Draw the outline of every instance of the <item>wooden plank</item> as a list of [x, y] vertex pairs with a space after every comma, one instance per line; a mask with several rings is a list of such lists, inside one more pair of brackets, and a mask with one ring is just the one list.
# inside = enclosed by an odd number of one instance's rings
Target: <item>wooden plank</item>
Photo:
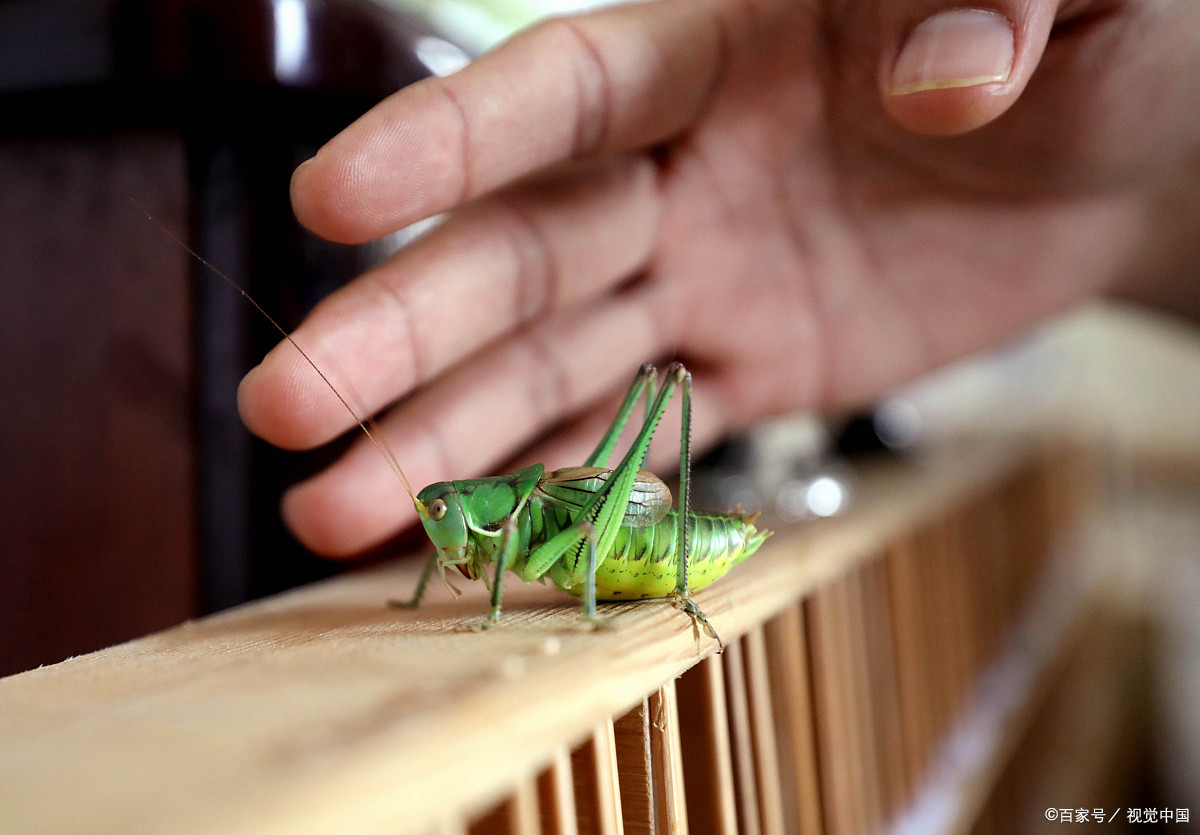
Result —
[[466, 835], [467, 828], [461, 819], [454, 817], [448, 817], [444, 819], [431, 830], [430, 835]]
[[953, 723], [952, 707], [955, 699], [955, 685], [948, 667], [950, 640], [947, 612], [949, 607], [944, 575], [940, 571], [935, 523], [922, 529], [916, 538], [915, 565], [917, 573], [918, 626], [922, 659], [921, 704], [925, 705], [929, 720], [927, 745], [933, 746]]
[[1004, 602], [1007, 596], [1007, 578], [1004, 534], [997, 496], [982, 497], [971, 504], [967, 510], [964, 546], [970, 554], [965, 564], [968, 575], [968, 595], [975, 643], [974, 652], [977, 673], [994, 660], [1005, 628]]
[[505, 799], [491, 812], [472, 825], [469, 830], [470, 835], [541, 835], [541, 831], [536, 782], [532, 777], [519, 781], [512, 795]]
[[743, 646], [741, 640], [728, 644], [723, 656], [726, 673], [725, 680], [737, 813], [738, 831], [746, 835], [760, 835], [762, 829], [759, 815], [758, 788], [755, 769], [753, 739], [749, 700], [747, 689]]
[[681, 727], [684, 731], [680, 739], [685, 781], [688, 823], [691, 832], [718, 835], [735, 835], [738, 831], [732, 755], [726, 693], [724, 666], [719, 656], [709, 656], [696, 667], [681, 677], [676, 684]]
[[862, 821], [859, 832], [879, 832], [884, 822], [884, 808], [882, 788], [881, 747], [876, 722], [877, 714], [874, 702], [877, 697], [868, 653], [870, 618], [887, 616], [884, 612], [867, 612], [864, 602], [864, 576], [868, 566], [863, 566], [850, 573], [838, 583], [842, 590], [843, 630], [846, 653], [844, 672], [847, 677], [843, 684], [850, 696], [848, 704], [852, 731], [855, 772], [853, 791], [857, 797], [856, 805]]
[[614, 726], [612, 720], [599, 723], [584, 744], [572, 754], [572, 769], [575, 780], [575, 801], [578, 829], [584, 835], [623, 835], [623, 827]]
[[966, 702], [971, 696], [979, 669], [980, 662], [976, 654], [977, 642], [974, 635], [974, 612], [969, 608], [971, 603], [968, 564], [973, 558], [964, 528], [968, 508], [961, 508], [952, 516], [946, 518], [942, 525], [944, 570], [951, 603], [953, 667], [959, 693], [954, 713], [956, 719], [962, 715]]
[[512, 830], [523, 835], [542, 835], [540, 820], [537, 784], [535, 777], [528, 777], [519, 781], [513, 796]]
[[615, 746], [623, 823], [626, 831], [632, 835], [647, 835], [656, 831], [655, 791], [650, 738], [650, 708], [648, 699], [643, 699], [633, 708], [614, 722]]
[[907, 773], [897, 674], [896, 646], [893, 630], [893, 608], [889, 592], [887, 568], [883, 560], [861, 569], [863, 611], [869, 615], [866, 625], [866, 654], [877, 754], [878, 772], [885, 820], [890, 820], [909, 802], [913, 788]]
[[675, 682], [670, 681], [652, 695], [649, 700], [651, 720], [649, 727], [656, 795], [657, 831], [666, 835], [688, 835], [689, 830], [687, 812], [677, 697]]
[[768, 665], [764, 634], [761, 627], [752, 630], [744, 636], [747, 696], [749, 706], [760, 821], [765, 835], [784, 835], [785, 831], [779, 760], [776, 741], [776, 720], [771, 698], [771, 672]]
[[814, 697], [822, 797], [827, 832], [843, 835], [865, 831], [863, 812], [858, 789], [861, 785], [861, 765], [851, 683], [851, 650], [844, 578], [822, 589], [811, 597], [806, 607], [807, 627], [811, 642]]
[[[486, 610], [486, 589], [473, 583], [460, 600], [449, 600], [435, 588], [419, 612], [391, 611], [383, 602], [411, 590], [418, 566], [405, 564], [360, 571], [97, 653], [0, 680], [0, 808], [20, 810], [22, 823], [41, 832], [206, 833], [429, 832], [454, 811], [467, 819], [492, 807], [526, 777], [543, 769], [562, 746], [589, 735], [598, 722], [621, 713], [712, 651], [711, 642], [697, 641], [683, 616], [667, 602], [603, 605], [605, 629], [578, 632], [578, 602], [549, 588], [509, 582], [501, 625], [484, 633], [458, 632], [460, 624]], [[761, 552], [695, 598], [730, 642], [831, 578], [868, 559], [954, 498], [977, 495], [1028, 460], [1020, 449], [973, 447], [917, 467], [889, 466], [863, 474], [857, 508], [845, 517], [778, 532]]]
[[892, 604], [892, 625], [896, 650], [896, 667], [899, 704], [904, 752], [904, 768], [908, 779], [914, 786], [923, 782], [934, 744], [933, 717], [927, 697], [927, 684], [936, 677], [924, 635], [923, 576], [920, 570], [919, 544], [911, 537], [895, 544], [885, 560]]
[[538, 795], [542, 831], [550, 835], [576, 835], [577, 831], [571, 763], [571, 755], [569, 749], [564, 746], [557, 749], [549, 766], [538, 777]]
[[768, 652], [772, 669], [773, 703], [781, 707], [777, 714], [780, 744], [781, 779], [788, 829], [801, 835], [819, 835], [822, 831], [821, 806], [809, 665], [807, 654], [807, 637], [800, 604], [784, 610], [767, 624], [766, 633]]

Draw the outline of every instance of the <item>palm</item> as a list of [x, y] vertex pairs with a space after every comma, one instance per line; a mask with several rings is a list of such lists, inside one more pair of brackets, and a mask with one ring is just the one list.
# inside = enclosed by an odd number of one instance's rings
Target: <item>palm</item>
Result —
[[[746, 403], [745, 417], [786, 408], [837, 407], [861, 403], [887, 388], [963, 354], [994, 345], [1035, 320], [1109, 284], [1140, 233], [1133, 224], [1144, 196], [1120, 181], [1096, 181], [1093, 170], [1123, 171], [1130, 161], [1088, 158], [1069, 139], [1082, 133], [1093, 142], [1135, 127], [1121, 113], [1089, 113], [1060, 103], [1071, 100], [1081, 79], [1067, 73], [1035, 81], [1012, 113], [966, 137], [921, 137], [897, 127], [881, 109], [872, 74], [812, 73], [796, 45], [811, 29], [801, 13], [796, 13], [792, 29], [771, 29], [769, 42], [734, 65], [704, 118], [672, 150], [666, 168], [667, 215], [653, 273], [661, 282], [681, 284], [675, 297], [690, 300], [668, 316], [683, 356], [697, 357]], [[764, 365], [791, 377], [746, 373]], [[1054, 62], [1059, 46], [1052, 41], [1047, 61]], [[837, 79], [819, 86], [813, 76]]]
[[[1165, 70], [1145, 63], [1097, 79], [1088, 67], [1088, 49], [1111, 49], [1124, 21], [1113, 15], [1048, 46], [1041, 69], [1012, 112], [964, 137], [929, 138], [900, 129], [880, 105], [873, 40], [853, 41], [871, 4], [851, 3], [822, 10], [785, 0], [760, 4], [756, 18], [724, 8], [721, 26], [700, 14], [640, 53], [622, 40], [629, 26], [562, 26], [519, 42], [450, 81], [412, 88], [350, 127], [296, 183], [297, 212], [314, 230], [341, 240], [364, 240], [441, 210], [460, 208], [451, 221], [423, 243], [324, 305], [296, 334], [371, 412], [424, 386], [387, 416], [383, 430], [414, 482], [465, 477], [496, 467], [536, 440], [532, 456], [554, 464], [580, 462], [610, 416], [607, 403], [641, 361], [677, 356], [698, 371], [696, 429], [700, 445], [766, 414], [860, 404], [943, 362], [992, 345], [1078, 298], [1112, 285], [1142, 233], [1140, 219], [1163, 157], [1144, 150], [1159, 137], [1137, 135], [1144, 113], [1090, 110], [1080, 102], [1108, 98]], [[346, 554], [372, 543], [408, 521], [403, 495], [373, 451], [363, 445], [290, 498], [289, 517], [302, 538], [321, 551]], [[292, 351], [273, 354], [243, 390], [246, 421], [268, 440], [298, 447], [321, 442], [347, 427], [347, 415]], [[611, 51], [634, 56], [574, 80], [526, 92], [513, 84], [536, 54], [573, 72]], [[661, 36], [662, 10], [697, 7], [689, 0], [618, 10]]]

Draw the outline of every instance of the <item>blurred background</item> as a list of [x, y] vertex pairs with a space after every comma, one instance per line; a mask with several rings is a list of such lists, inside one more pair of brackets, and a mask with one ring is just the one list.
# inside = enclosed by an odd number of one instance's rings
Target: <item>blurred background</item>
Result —
[[[242, 285], [289, 328], [320, 298], [404, 244], [405, 234], [364, 247], [334, 247], [307, 234], [294, 223], [286, 190], [291, 171], [337, 131], [386, 95], [429, 74], [449, 73], [538, 15], [585, 6], [530, 0], [411, 0], [391, 3], [341, 0], [158, 0], [0, 1], [0, 381], [4, 394], [0, 448], [0, 676], [54, 662], [327, 575], [335, 567], [305, 552], [278, 523], [280, 491], [339, 452], [283, 454], [249, 438], [236, 415], [236, 382], [278, 338], [269, 324], [155, 224], [161, 224]], [[852, 498], [855, 454], [913, 455], [943, 438], [982, 433], [1054, 432], [1093, 446], [1105, 462], [1096, 558], [1109, 562], [1112, 602], [1141, 636], [1145, 666], [1139, 677], [1146, 732], [1137, 743], [1151, 752], [1153, 792], [1200, 813], [1200, 518], [1200, 329], [1133, 308], [1099, 302], [1046, 325], [995, 355], [972, 359], [898, 392], [866, 415], [784, 418], [729, 446], [713, 459], [704, 489], [717, 501], [740, 501], [748, 492], [793, 518], [839, 512]]]

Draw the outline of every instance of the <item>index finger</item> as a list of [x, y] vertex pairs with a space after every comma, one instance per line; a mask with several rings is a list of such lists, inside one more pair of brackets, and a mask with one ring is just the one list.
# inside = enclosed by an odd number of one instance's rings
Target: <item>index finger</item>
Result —
[[615, 7], [581, 17], [553, 19], [529, 29], [451, 77], [427, 79], [397, 92], [345, 129], [295, 172], [291, 196], [298, 219], [314, 232], [337, 242], [356, 243], [370, 240], [452, 207], [559, 160], [649, 145], [675, 133], [691, 121], [720, 74], [722, 32], [714, 4], [695, 0], [661, 0], [651, 3]]

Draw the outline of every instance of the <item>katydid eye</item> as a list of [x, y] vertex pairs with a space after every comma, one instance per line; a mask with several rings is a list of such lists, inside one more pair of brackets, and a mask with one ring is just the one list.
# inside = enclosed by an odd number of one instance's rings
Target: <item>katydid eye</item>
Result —
[[447, 510], [447, 506], [444, 500], [439, 498], [432, 501], [429, 505], [428, 511], [430, 519], [436, 522], [445, 517]]

